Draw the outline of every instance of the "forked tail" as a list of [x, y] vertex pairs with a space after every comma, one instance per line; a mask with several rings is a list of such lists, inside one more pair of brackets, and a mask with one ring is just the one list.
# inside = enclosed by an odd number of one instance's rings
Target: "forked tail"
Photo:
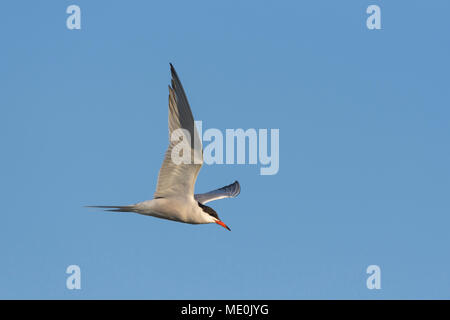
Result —
[[117, 212], [135, 212], [135, 208], [136, 209], [134, 205], [130, 205], [128, 206], [84, 206], [87, 208], [101, 208], [106, 210], [104, 211]]

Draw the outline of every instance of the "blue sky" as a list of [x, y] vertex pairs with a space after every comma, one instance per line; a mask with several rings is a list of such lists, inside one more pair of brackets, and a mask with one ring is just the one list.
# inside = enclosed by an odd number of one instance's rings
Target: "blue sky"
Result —
[[[1, 4], [0, 97], [0, 191], [2, 202], [0, 225], [0, 298], [85, 299], [101, 298], [170, 299], [369, 299], [450, 298], [450, 257], [448, 253], [450, 214], [450, 120], [448, 80], [450, 51], [448, 17], [449, 1], [189, 1], [72, 1], [7, 1]], [[261, 176], [256, 165], [213, 165], [202, 168], [195, 189], [202, 192], [239, 180], [243, 190], [238, 198], [210, 203], [233, 232], [214, 225], [193, 226], [134, 214], [112, 214], [84, 209], [89, 204], [128, 204], [152, 198], [167, 142], [167, 86], [170, 80], [169, 61], [175, 65], [186, 90], [196, 119], [203, 121], [204, 128], [280, 128], [280, 169], [277, 175]], [[66, 267], [73, 264], [81, 266], [82, 290], [66, 290]], [[73, 3], [81, 7], [82, 30], [66, 29], [66, 8]], [[366, 29], [366, 8], [373, 3], [381, 7], [382, 30]], [[381, 266], [381, 290], [366, 289], [366, 267], [373, 264]]]

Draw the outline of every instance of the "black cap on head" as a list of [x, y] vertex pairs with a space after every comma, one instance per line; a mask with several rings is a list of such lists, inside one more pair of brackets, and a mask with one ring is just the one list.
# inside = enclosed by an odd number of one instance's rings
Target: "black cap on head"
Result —
[[199, 207], [206, 213], [214, 217], [215, 218], [220, 220], [218, 215], [216, 211], [210, 207], [202, 204], [199, 201], [198, 203]]

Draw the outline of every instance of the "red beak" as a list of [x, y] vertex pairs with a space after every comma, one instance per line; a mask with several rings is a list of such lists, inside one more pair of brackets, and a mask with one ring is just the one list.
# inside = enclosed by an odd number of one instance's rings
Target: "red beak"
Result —
[[215, 222], [228, 230], [231, 231], [231, 229], [224, 223], [220, 220], [219, 220], [215, 221]]

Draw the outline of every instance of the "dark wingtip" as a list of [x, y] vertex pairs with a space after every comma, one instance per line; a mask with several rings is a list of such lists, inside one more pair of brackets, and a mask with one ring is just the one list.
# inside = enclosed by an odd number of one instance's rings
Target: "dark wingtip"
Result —
[[170, 63], [170, 67], [172, 78], [172, 87], [174, 87], [175, 86], [174, 81], [175, 79], [178, 83], [179, 82], [179, 78], [177, 73], [173, 65], [171, 64], [173, 63]]
[[241, 190], [241, 188], [240, 184], [236, 179], [234, 183], [235, 184], [237, 185], [237, 189], [234, 194], [234, 197], [236, 197], [240, 194]]

